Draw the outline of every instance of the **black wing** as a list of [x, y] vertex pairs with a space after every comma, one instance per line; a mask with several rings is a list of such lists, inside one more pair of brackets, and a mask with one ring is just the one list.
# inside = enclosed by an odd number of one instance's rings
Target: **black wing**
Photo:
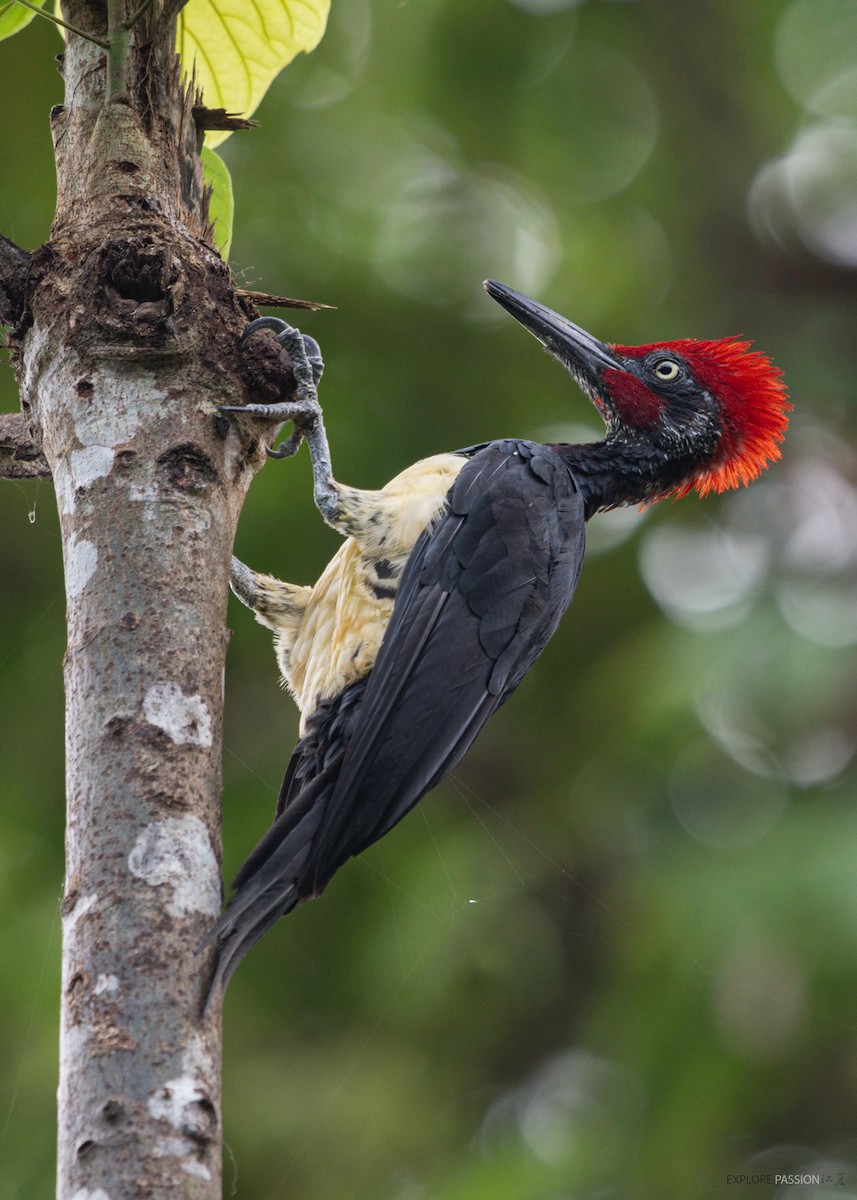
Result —
[[348, 746], [355, 730], [368, 678], [351, 683], [339, 696], [318, 706], [310, 717], [305, 732], [294, 749], [281, 790], [275, 821], [244, 863], [233, 883], [234, 893], [226, 909], [203, 942], [203, 947], [218, 942], [217, 958], [205, 1005], [221, 983], [225, 986], [240, 961], [265, 932], [281, 917], [287, 915], [307, 894], [301, 883], [312, 874], [314, 859], [311, 854]]
[[248, 950], [276, 920], [309, 895], [318, 894], [343, 862], [381, 838], [460, 760], [487, 720], [517, 685], [543, 649], [572, 598], [584, 556], [584, 506], [574, 480], [554, 450], [530, 442], [503, 441], [476, 450], [451, 488], [441, 517], [420, 538], [409, 559], [373, 672], [315, 710], [294, 752], [281, 789], [276, 820], [239, 872], [232, 901], [205, 941], [220, 943], [210, 996], [219, 982], [225, 983]]
[[555, 630], [574, 593], [583, 559], [585, 522], [583, 501], [567, 468], [553, 449], [529, 442], [502, 441], [479, 450], [464, 467], [449, 493], [444, 514], [419, 540], [406, 567], [395, 604], [338, 777], [314, 843], [312, 890], [319, 891], [343, 862], [383, 836], [461, 759], [487, 720], [523, 678]]

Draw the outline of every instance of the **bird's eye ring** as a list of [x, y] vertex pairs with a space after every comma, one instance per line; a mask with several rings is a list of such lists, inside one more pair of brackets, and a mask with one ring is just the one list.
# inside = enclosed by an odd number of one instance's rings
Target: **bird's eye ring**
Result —
[[681, 371], [678, 363], [671, 359], [663, 359], [654, 365], [654, 372], [658, 379], [665, 382], [670, 382], [676, 379]]

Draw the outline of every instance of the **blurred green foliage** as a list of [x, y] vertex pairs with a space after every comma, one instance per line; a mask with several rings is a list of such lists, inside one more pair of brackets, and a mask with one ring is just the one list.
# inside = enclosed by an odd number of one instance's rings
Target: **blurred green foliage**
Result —
[[[337, 305], [302, 321], [326, 352], [323, 398], [339, 478], [374, 487], [418, 456], [498, 436], [575, 437], [597, 423], [563, 372], [480, 292], [487, 275], [534, 294], [604, 338], [626, 341], [748, 334], [785, 369], [796, 407], [783, 461], [747, 493], [597, 519], [577, 598], [552, 646], [456, 773], [382, 843], [341, 871], [324, 896], [281, 923], [239, 971], [226, 1001], [226, 1194], [258, 1200], [549, 1200], [857, 1196], [857, 835], [853, 758], [857, 733], [857, 464], [854, 453], [857, 82], [857, 0], [409, 0], [335, 0], [326, 40], [278, 79], [258, 113], [262, 129], [232, 137], [223, 149], [236, 189], [234, 267], [242, 284]], [[11, 1200], [51, 1194], [62, 847], [62, 583], [57, 523], [50, 484], [0, 484], [3, 529], [0, 859], [0, 1191]], [[229, 666], [224, 804], [227, 879], [266, 827], [296, 730], [295, 711], [278, 686], [268, 635], [236, 604]], [[54, 31], [39, 22], [0, 49], [0, 229], [29, 249], [47, 237], [54, 199], [47, 111], [61, 99]], [[265, 467], [245, 506], [236, 550], [250, 564], [297, 581], [314, 580], [337, 542], [312, 509], [307, 459]], [[776, 1174], [818, 1175], [818, 1186], [765, 1183]], [[0, 381], [6, 410], [17, 404], [9, 372]]]

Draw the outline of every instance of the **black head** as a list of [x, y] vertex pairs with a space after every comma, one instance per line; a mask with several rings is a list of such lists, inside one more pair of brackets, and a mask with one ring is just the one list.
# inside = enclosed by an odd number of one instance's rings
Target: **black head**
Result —
[[652, 497], [680, 494], [695, 487], [701, 494], [750, 482], [776, 457], [787, 423], [788, 402], [779, 370], [763, 355], [750, 350], [750, 344], [732, 338], [715, 341], [680, 340], [633, 347], [603, 343], [551, 309], [497, 282], [485, 281], [484, 288], [560, 361], [600, 411], [606, 423], [608, 442], [636, 449], [654, 464], [663, 463], [661, 483], [653, 488]]

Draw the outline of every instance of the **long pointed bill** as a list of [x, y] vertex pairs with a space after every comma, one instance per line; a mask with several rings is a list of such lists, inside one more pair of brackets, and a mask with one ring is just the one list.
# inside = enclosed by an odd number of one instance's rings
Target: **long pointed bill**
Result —
[[600, 375], [605, 369], [627, 370], [612, 354], [609, 347], [564, 317], [538, 302], [495, 281], [487, 280], [483, 285], [487, 293], [504, 308], [565, 365], [586, 391], [591, 394], [597, 389]]

